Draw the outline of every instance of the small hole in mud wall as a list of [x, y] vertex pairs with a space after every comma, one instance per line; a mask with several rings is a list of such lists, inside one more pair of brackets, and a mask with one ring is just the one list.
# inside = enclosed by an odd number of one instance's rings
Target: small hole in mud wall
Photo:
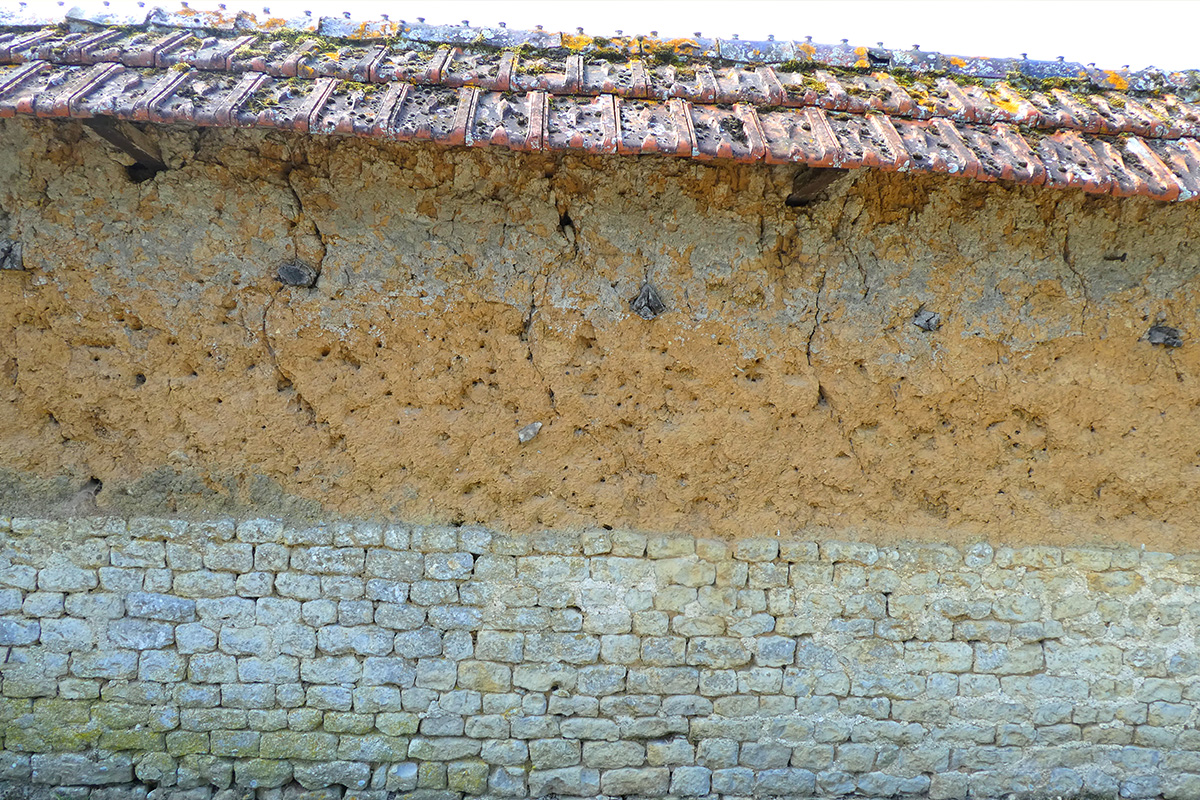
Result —
[[161, 170], [139, 163], [134, 163], [124, 168], [128, 178], [131, 182], [139, 184], [152, 180]]
[[103, 482], [94, 476], [89, 478], [81, 488], [81, 492], [86, 492], [90, 494], [94, 497], [99, 494], [103, 487]]

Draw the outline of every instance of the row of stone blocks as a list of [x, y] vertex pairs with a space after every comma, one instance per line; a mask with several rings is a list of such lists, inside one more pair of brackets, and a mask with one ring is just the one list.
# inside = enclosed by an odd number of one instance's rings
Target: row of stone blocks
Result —
[[730, 542], [608, 531], [511, 537], [473, 528], [354, 524], [293, 528], [277, 521], [37, 520], [0, 518], [0, 714], [5, 762], [0, 777], [31, 785], [86, 786], [105, 770], [120, 787], [136, 781], [176, 793], [235, 787], [274, 791], [294, 781], [307, 790], [498, 796], [689, 796], [928, 795], [938, 800], [1026, 791], [1184, 797], [1200, 782], [1198, 595], [1193, 558], [1125, 549], [952, 547], [920, 544], [891, 547], [777, 536]]
[[454, 800], [533, 797], [610, 798], [771, 798], [780, 797], [929, 798], [933, 800], [1000, 796], [1109, 797], [1130, 800], [1192, 800], [1200, 794], [1200, 776], [1183, 773], [1132, 776], [1121, 780], [1089, 769], [1053, 768], [1044, 781], [1032, 774], [1013, 778], [1001, 771], [967, 773], [948, 771], [905, 778], [881, 770], [856, 776], [837, 770], [813, 771], [801, 768], [748, 769], [689, 766], [598, 769], [578, 766], [561, 768], [490, 767], [478, 761], [460, 761], [447, 764], [407, 762], [381, 765], [350, 762], [262, 762], [254, 760], [212, 764], [203, 784], [157, 786], [152, 766], [147, 768], [121, 756], [35, 755], [25, 776], [6, 758], [4, 778], [0, 778], [0, 798], [29, 797], [39, 792], [59, 800], [235, 800], [257, 796], [258, 800]]

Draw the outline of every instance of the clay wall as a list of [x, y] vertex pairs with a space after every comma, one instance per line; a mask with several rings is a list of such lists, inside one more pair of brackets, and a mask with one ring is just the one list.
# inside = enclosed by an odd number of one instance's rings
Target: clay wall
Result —
[[[515, 153], [223, 131], [153, 130], [172, 169], [135, 184], [109, 148], [80, 128], [7, 120], [0, 138], [0, 235], [21, 244], [25, 271], [0, 271], [0, 494], [17, 514], [62, 505], [92, 478], [103, 482], [98, 507], [121, 514], [185, 512], [399, 518], [413, 522], [480, 523], [511, 531], [597, 526], [727, 537], [827, 525], [837, 537], [1065, 543], [1124, 541], [1169, 550], [1190, 548], [1200, 511], [1200, 416], [1197, 375], [1198, 206], [863, 170], [835, 185], [828, 200], [802, 210], [785, 206], [795, 169], [644, 158], [533, 157]], [[277, 269], [298, 259], [321, 269], [315, 289], [282, 286]], [[668, 309], [649, 322], [631, 312], [629, 302], [649, 279]], [[1185, 346], [1169, 349], [1146, 341], [1156, 322], [1182, 328]], [[936, 332], [912, 324], [921, 309], [941, 314]], [[544, 426], [524, 445], [516, 432], [535, 421]]]

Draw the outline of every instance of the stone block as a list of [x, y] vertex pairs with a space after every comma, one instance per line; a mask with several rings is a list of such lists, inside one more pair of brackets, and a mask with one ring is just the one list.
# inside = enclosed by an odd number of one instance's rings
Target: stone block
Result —
[[409, 742], [408, 738], [380, 735], [342, 735], [337, 753], [338, 758], [343, 760], [374, 763], [394, 763], [406, 758]]
[[517, 574], [520, 581], [529, 585], [541, 588], [557, 584], [579, 584], [590, 575], [588, 558], [553, 555], [550, 556], [522, 556], [517, 559]]
[[339, 625], [330, 625], [317, 630], [317, 648], [323, 652], [332, 655], [339, 655], [351, 653], [361, 655], [382, 656], [392, 652], [395, 641], [395, 634], [381, 627], [365, 626], [346, 627]]
[[614, 796], [631, 795], [636, 796], [657, 797], [665, 795], [669, 790], [670, 770], [664, 767], [644, 767], [642, 768], [625, 768], [611, 769], [601, 772], [600, 782], [601, 790], [605, 795]]
[[756, 663], [762, 666], [777, 667], [789, 665], [795, 660], [796, 644], [794, 638], [781, 636], [764, 636], [756, 639], [754, 658]]
[[237, 681], [237, 672], [236, 661], [232, 655], [213, 653], [196, 654], [190, 658], [188, 676], [189, 681], [200, 683], [231, 683]]
[[366, 789], [371, 781], [370, 768], [368, 764], [346, 761], [324, 760], [317, 763], [307, 764], [293, 763], [293, 779], [306, 789], [322, 789], [329, 786], [338, 785], [353, 789]]
[[281, 731], [263, 733], [260, 740], [259, 752], [262, 758], [273, 759], [295, 759], [309, 761], [327, 761], [337, 751], [338, 737], [332, 733]]
[[60, 592], [33, 592], [28, 594], [22, 603], [20, 599], [20, 592], [16, 590], [6, 590], [15, 596], [15, 602], [10, 602], [7, 614], [20, 610], [25, 617], [54, 618], [61, 617], [64, 612], [64, 595]]
[[688, 641], [687, 663], [691, 665], [721, 669], [734, 668], [747, 664], [751, 659], [751, 653], [746, 650], [740, 639], [729, 637], [720, 637], [698, 636]]
[[1071, 645], [1050, 641], [1044, 644], [1046, 669], [1050, 672], [1071, 675], [1077, 674], [1081, 670], [1113, 676], [1122, 666], [1122, 651], [1117, 646], [1104, 644], [1088, 645]]
[[31, 781], [35, 784], [47, 784], [51, 786], [98, 786], [127, 783], [133, 780], [132, 763], [128, 756], [118, 755], [95, 759], [79, 754], [68, 753], [64, 754], [33, 754], [31, 761]]
[[234, 765], [234, 780], [236, 785], [253, 789], [272, 789], [281, 787], [292, 781], [293, 773], [291, 764], [285, 760], [252, 758], [236, 761]]
[[175, 683], [183, 680], [186, 674], [186, 660], [181, 656], [173, 652], [149, 651], [141, 653], [139, 660], [138, 680], [165, 683]]
[[497, 797], [527, 797], [525, 769], [518, 767], [502, 767], [492, 769], [488, 782], [488, 793]]
[[174, 629], [170, 624], [154, 620], [130, 618], [113, 621], [108, 627], [108, 638], [115, 647], [136, 650], [147, 650], [160, 649], [168, 646], [174, 642]]
[[320, 575], [361, 575], [365, 567], [366, 550], [358, 547], [341, 547], [315, 546], [294, 548], [291, 553], [291, 568], [299, 572]]
[[426, 555], [424, 559], [424, 574], [427, 579], [440, 581], [465, 580], [471, 576], [474, 565], [474, 557], [471, 553], [461, 552], [454, 552], [448, 553], [438, 552]]
[[528, 742], [530, 761], [535, 769], [552, 769], [577, 765], [581, 758], [581, 745], [579, 741], [559, 739], [535, 739]]
[[[601, 776], [598, 770], [580, 767], [569, 767], [554, 769], [534, 769], [528, 772], [529, 795], [532, 799], [549, 795], [579, 797], [594, 797], [601, 793]], [[605, 789], [605, 793], [612, 794]]]
[[[797, 768], [778, 768], [759, 771], [754, 778], [753, 791], [755, 795], [784, 797], [795, 796], [812, 796], [816, 790], [816, 775], [808, 770]], [[890, 797], [893, 792], [867, 796]]]
[[507, 692], [512, 686], [511, 667], [505, 664], [483, 661], [466, 660], [459, 663], [457, 671], [457, 685], [462, 688], [491, 693], [498, 693]]
[[456, 630], [469, 631], [478, 630], [482, 623], [482, 613], [480, 609], [467, 606], [445, 605], [440, 605], [427, 608], [427, 618], [432, 626], [445, 630]]
[[1043, 649], [1041, 645], [1030, 645], [1012, 646], [1001, 644], [978, 643], [973, 646], [975, 650], [974, 671], [978, 673], [1002, 674], [1004, 675], [1029, 674], [1040, 672], [1044, 667]]
[[71, 657], [71, 674], [81, 678], [99, 678], [113, 680], [131, 679], [136, 677], [138, 658], [137, 651], [108, 650], [83, 653], [77, 653]]
[[672, 584], [692, 588], [712, 585], [716, 580], [716, 568], [711, 563], [693, 557], [663, 559], [654, 563], [655, 573], [660, 586]]
[[903, 665], [905, 669], [923, 673], [943, 672], [950, 673], [970, 672], [973, 666], [975, 653], [970, 645], [964, 642], [910, 642], [905, 643]]
[[[642, 743], [633, 741], [617, 741], [614, 737], [613, 741], [587, 741], [583, 743], [582, 759], [586, 766], [604, 769], [642, 766], [646, 761], [645, 747]], [[564, 720], [565, 727], [572, 720]]]
[[240, 542], [226, 543], [218, 543], [210, 542], [205, 545], [203, 559], [204, 566], [209, 570], [242, 573], [250, 572], [254, 565], [254, 548], [252, 544]]
[[[40, 620], [40, 643], [49, 651], [62, 653], [91, 650], [95, 645], [96, 636], [92, 626], [83, 620], [75, 618], [51, 618]], [[4, 620], [0, 620], [0, 642], [4, 639]]]
[[467, 795], [481, 795], [487, 792], [490, 769], [487, 764], [481, 761], [468, 760], [455, 762], [447, 765], [447, 787], [452, 791], [461, 792]]
[[96, 588], [99, 584], [98, 576], [95, 570], [84, 569], [71, 565], [51, 566], [42, 568], [38, 573], [38, 588], [45, 592], [86, 592]]
[[422, 761], [444, 762], [474, 757], [479, 755], [483, 744], [476, 740], [460, 737], [416, 737], [409, 742], [408, 757]]
[[126, 596], [125, 601], [126, 613], [132, 617], [138, 617], [177, 623], [192, 622], [196, 617], [196, 604], [195, 600], [165, 594], [142, 592], [133, 592]]

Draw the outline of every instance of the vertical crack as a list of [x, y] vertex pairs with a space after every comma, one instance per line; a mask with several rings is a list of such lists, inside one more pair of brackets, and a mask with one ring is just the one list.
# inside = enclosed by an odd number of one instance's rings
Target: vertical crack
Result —
[[812, 351], [812, 347], [815, 336], [821, 324], [821, 299], [825, 290], [828, 268], [824, 267], [821, 273], [814, 302], [815, 306], [813, 324], [806, 341], [806, 356], [807, 364], [811, 367], [813, 366]]
[[1074, 261], [1074, 257], [1070, 247], [1070, 233], [1069, 228], [1065, 231], [1062, 252], [1063, 263], [1074, 276], [1078, 283], [1083, 302], [1083, 309], [1081, 313], [1081, 325], [1086, 322], [1090, 312], [1089, 300], [1085, 282], [1082, 275], [1077, 271]]

